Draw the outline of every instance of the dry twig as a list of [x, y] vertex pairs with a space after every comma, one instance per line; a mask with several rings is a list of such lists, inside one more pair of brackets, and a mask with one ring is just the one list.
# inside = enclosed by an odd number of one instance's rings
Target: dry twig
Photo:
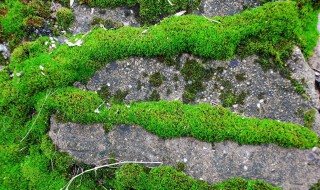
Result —
[[71, 178], [71, 180], [62, 188], [61, 189], [61, 190], [65, 189], [63, 190], [68, 190], [69, 187], [74, 180], [80, 176], [82, 176], [82, 175], [91, 171], [97, 171], [99, 169], [108, 167], [117, 165], [126, 164], [160, 164], [161, 166], [162, 162], [144, 162], [140, 161], [142, 162], [136, 161], [121, 161], [116, 163], [103, 165], [101, 166], [97, 166], [93, 168], [83, 171], [79, 174], [78, 174]]
[[21, 142], [28, 136], [36, 122], [37, 122], [38, 119], [40, 114], [41, 114], [41, 110], [42, 111], [47, 99], [48, 99], [48, 97], [54, 94], [55, 94], [58, 89], [57, 90], [51, 93], [51, 90], [48, 91], [50, 92], [47, 92], [46, 96], [40, 108], [40, 110], [31, 126], [28, 131], [27, 134], [19, 141]]

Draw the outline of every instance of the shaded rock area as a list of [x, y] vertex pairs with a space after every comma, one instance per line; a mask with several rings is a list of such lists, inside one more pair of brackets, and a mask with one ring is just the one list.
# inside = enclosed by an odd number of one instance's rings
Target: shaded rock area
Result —
[[242, 12], [244, 9], [256, 7], [260, 5], [260, 0], [227, 0], [229, 1], [223, 0], [203, 0], [201, 4], [201, 11], [202, 9], [204, 15], [210, 17], [216, 16], [233, 15]]
[[[105, 68], [96, 72], [83, 89], [94, 91], [98, 91], [107, 85], [112, 95], [118, 90], [127, 91], [126, 101], [147, 101], [154, 90], [159, 94], [161, 99], [170, 100], [183, 100], [184, 86], [191, 81], [185, 81], [181, 73], [181, 70], [187, 61], [192, 60], [196, 61], [204, 66], [206, 70], [212, 72], [212, 79], [202, 81], [205, 88], [202, 92], [198, 92], [196, 99], [193, 103], [208, 103], [213, 105], [224, 104], [226, 97], [244, 100], [232, 102], [232, 105], [227, 105], [232, 111], [245, 116], [251, 117], [276, 119], [282, 121], [291, 122], [304, 125], [304, 113], [313, 108], [319, 108], [319, 103], [318, 94], [315, 89], [315, 77], [314, 72], [306, 62], [299, 48], [295, 47], [292, 58], [286, 63], [291, 70], [292, 76], [306, 89], [306, 94], [302, 95], [296, 92], [294, 87], [290, 80], [283, 78], [278, 72], [271, 70], [265, 70], [256, 62], [257, 56], [252, 56], [242, 60], [238, 59], [233, 59], [229, 61], [219, 61], [209, 60], [205, 61], [193, 56], [187, 54], [183, 54], [175, 59], [177, 61], [175, 66], [169, 66], [154, 58], [132, 58], [107, 64]], [[158, 87], [153, 86], [150, 82], [150, 76], [158, 71], [163, 77], [163, 83]]]
[[165, 165], [175, 166], [179, 162], [185, 163], [187, 167], [186, 173], [197, 179], [202, 179], [214, 184], [235, 177], [243, 177], [249, 179], [260, 179], [272, 184], [279, 186], [285, 189], [308, 189], [312, 184], [316, 183], [320, 175], [320, 157], [318, 149], [306, 150], [291, 149], [279, 147], [275, 145], [262, 145], [258, 146], [244, 145], [241, 146], [233, 142], [225, 142], [212, 144], [199, 141], [193, 138], [188, 137], [171, 139], [163, 139], [146, 131], [142, 128], [137, 126], [121, 125], [116, 126], [113, 130], [105, 134], [102, 124], [87, 125], [83, 125], [71, 123], [58, 123], [52, 116], [51, 121], [51, 128], [49, 134], [55, 145], [62, 151], [67, 152], [75, 158], [88, 164], [103, 164], [102, 160], [106, 160], [112, 152], [117, 160], [156, 161], [161, 161]]

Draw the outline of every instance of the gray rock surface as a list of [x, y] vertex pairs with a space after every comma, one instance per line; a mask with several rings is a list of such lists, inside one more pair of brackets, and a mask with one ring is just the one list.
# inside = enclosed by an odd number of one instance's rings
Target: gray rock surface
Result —
[[90, 31], [91, 26], [90, 23], [93, 19], [95, 17], [99, 17], [103, 19], [110, 19], [114, 21], [120, 22], [125, 26], [134, 26], [139, 27], [140, 25], [139, 24], [134, 17], [134, 11], [125, 7], [121, 7], [113, 9], [93, 8], [91, 8], [85, 5], [81, 5], [75, 2], [72, 9], [75, 17], [74, 23], [71, 29], [73, 32], [73, 34]]
[[[113, 9], [108, 9], [100, 8], [96, 7], [92, 8], [85, 5], [80, 5], [79, 3], [75, 2], [72, 8], [75, 16], [75, 20], [73, 25], [70, 29], [75, 34], [83, 32], [88, 32], [90, 29], [90, 23], [94, 17], [99, 17], [105, 19], [110, 19], [114, 21], [120, 22], [124, 24], [124, 26], [131, 26], [140, 27], [140, 25], [137, 21], [135, 17], [133, 9], [126, 7], [120, 7]], [[227, 0], [229, 1], [221, 0], [203, 0], [200, 6], [198, 11], [195, 11], [195, 14], [202, 14], [209, 17], [216, 16], [233, 15], [241, 12], [247, 7], [255, 7], [260, 5], [260, 0]]]
[[[97, 91], [104, 86], [109, 86], [110, 93], [114, 93], [118, 90], [127, 91], [130, 93], [126, 96], [126, 101], [131, 101], [146, 100], [151, 94], [153, 89], [157, 90], [160, 95], [161, 99], [172, 100], [182, 100], [182, 94], [184, 90], [185, 82], [179, 71], [172, 67], [167, 66], [163, 63], [161, 63], [155, 59], [149, 58], [129, 58], [129, 59], [112, 62], [106, 65], [106, 67], [101, 70], [96, 72], [92, 78], [89, 81], [87, 85], [87, 89], [93, 91]], [[159, 72], [164, 76], [163, 84], [159, 87], [153, 87], [149, 82], [150, 75], [154, 74], [155, 72]], [[169, 88], [172, 92], [171, 94], [166, 94]], [[178, 78], [177, 82], [174, 80], [175, 74]]]
[[203, 12], [204, 15], [211, 17], [216, 16], [233, 15], [241, 12], [247, 7], [256, 7], [260, 5], [260, 0], [203, 0], [200, 7]]
[[[216, 72], [211, 80], [203, 82], [206, 90], [198, 93], [195, 103], [208, 103], [213, 105], [222, 104], [220, 96], [225, 90], [223, 84], [226, 80], [230, 82], [235, 95], [239, 95], [242, 91], [246, 93], [244, 104], [235, 104], [230, 109], [236, 113], [251, 117], [276, 119], [282, 121], [304, 124], [303, 117], [303, 113], [312, 108], [319, 108], [319, 104], [318, 93], [315, 89], [315, 81], [314, 72], [306, 62], [299, 48], [295, 47], [292, 58], [286, 64], [292, 69], [292, 76], [298, 80], [304, 87], [308, 95], [304, 97], [296, 92], [290, 80], [283, 78], [279, 73], [272, 70], [264, 71], [259, 64], [255, 62], [258, 56], [252, 56], [242, 60], [238, 59], [234, 59], [230, 61], [221, 61], [207, 60], [206, 62], [196, 57], [186, 54], [176, 58], [181, 69], [187, 60], [195, 60], [203, 65], [206, 69], [215, 68], [224, 68], [222, 73]], [[89, 81], [86, 87], [86, 90], [97, 91], [108, 84], [111, 94], [118, 90], [126, 90], [130, 93], [125, 98], [127, 102], [132, 101], [146, 100], [151, 94], [153, 90], [158, 90], [161, 99], [170, 100], [182, 100], [182, 95], [184, 91], [184, 86], [188, 81], [184, 80], [179, 69], [174, 66], [168, 66], [154, 58], [130, 58], [125, 60], [112, 62], [99, 71], [98, 70]], [[149, 82], [149, 76], [156, 72], [160, 72], [164, 77], [164, 83], [159, 87], [153, 87]], [[240, 81], [235, 78], [241, 73], [246, 79]], [[167, 90], [171, 90], [172, 94], [167, 94]]]
[[104, 164], [100, 161], [109, 157], [110, 153], [115, 154], [117, 160], [155, 161], [159, 161], [166, 165], [174, 166], [179, 162], [184, 162], [187, 167], [186, 173], [197, 179], [202, 179], [212, 183], [224, 181], [230, 178], [239, 177], [243, 177], [249, 179], [260, 179], [272, 184], [279, 186], [285, 189], [308, 189], [311, 185], [315, 183], [320, 176], [320, 155], [311, 150], [303, 150], [283, 148], [275, 145], [262, 145], [258, 146], [244, 145], [241, 146], [233, 142], [225, 142], [212, 144], [199, 141], [193, 138], [186, 138], [164, 139], [150, 133], [138, 126], [118, 125], [113, 130], [106, 134], [104, 133], [103, 126], [99, 124], [89, 125], [82, 125], [71, 123], [57, 123], [53, 117], [51, 119], [51, 128], [49, 134], [54, 143], [61, 150], [67, 152], [75, 158], [88, 164]]

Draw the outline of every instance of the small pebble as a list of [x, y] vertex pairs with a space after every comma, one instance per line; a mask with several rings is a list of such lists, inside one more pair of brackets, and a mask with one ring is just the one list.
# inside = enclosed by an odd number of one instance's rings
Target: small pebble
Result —
[[320, 152], [320, 149], [317, 147], [313, 147], [312, 149], [312, 153], [313, 152], [317, 153]]

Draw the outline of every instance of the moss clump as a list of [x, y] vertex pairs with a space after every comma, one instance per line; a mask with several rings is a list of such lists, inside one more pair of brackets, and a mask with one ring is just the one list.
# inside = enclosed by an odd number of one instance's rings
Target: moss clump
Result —
[[171, 93], [172, 95], [172, 90], [168, 88], [166, 91], [166, 95], [169, 96]]
[[319, 182], [311, 186], [309, 190], [320, 190], [320, 179], [317, 181]]
[[147, 99], [149, 101], [160, 101], [160, 95], [157, 90], [153, 90], [151, 94]]
[[97, 92], [100, 98], [106, 101], [107, 101], [111, 98], [111, 94], [109, 90], [109, 87], [108, 86], [104, 86], [98, 91]]
[[110, 19], [107, 19], [105, 20], [99, 17], [94, 17], [92, 21], [89, 23], [93, 26], [101, 26], [101, 24], [104, 28], [109, 29], [117, 29], [123, 26], [123, 24], [119, 22], [116, 22]]
[[219, 97], [219, 98], [222, 102], [222, 105], [225, 107], [230, 107], [236, 104], [241, 104], [242, 106], [245, 102], [245, 99], [248, 94], [248, 93], [242, 90], [239, 92], [233, 89], [233, 86], [231, 82], [232, 81], [226, 80], [221, 82], [223, 89]]
[[163, 78], [164, 78], [162, 74], [160, 72], [157, 72], [153, 73], [152, 76], [151, 74], [149, 78], [149, 82], [152, 86], [156, 87], [160, 87], [161, 86], [163, 82]]
[[125, 101], [126, 96], [129, 94], [129, 91], [125, 90], [126, 91], [119, 90], [118, 89], [112, 97], [111, 100], [112, 103], [119, 104], [123, 104]]
[[176, 162], [175, 168], [176, 170], [182, 172], [186, 170], [187, 168], [186, 164], [182, 162], [178, 162], [177, 164]]
[[43, 26], [44, 20], [42, 17], [33, 16], [29, 16], [31, 17], [28, 17], [23, 20], [23, 24], [27, 27], [30, 27], [39, 28]]
[[198, 92], [204, 90], [203, 81], [206, 77], [207, 76], [206, 69], [199, 63], [195, 61], [189, 60], [184, 65], [181, 70], [181, 73], [185, 80], [186, 81], [185, 90], [182, 96], [184, 104], [185, 103], [189, 103], [194, 101]]
[[242, 82], [246, 80], [247, 78], [246, 79], [246, 74], [244, 73], [239, 73], [235, 75], [235, 77], [238, 82]]
[[125, 189], [173, 189], [188, 190], [192, 189], [196, 190], [221, 189], [232, 189], [245, 190], [249, 188], [269, 190], [278, 190], [280, 189], [266, 183], [260, 180], [246, 180], [241, 178], [237, 178], [231, 179], [227, 181], [216, 184], [210, 185], [205, 182], [206, 181], [196, 180], [184, 174], [183, 172], [175, 170], [174, 168], [167, 166], [161, 166], [150, 169], [148, 169], [141, 165], [134, 164], [130, 165], [124, 165], [116, 171], [116, 178], [114, 182], [115, 188], [120, 190]]
[[293, 83], [294, 89], [295, 91], [300, 94], [304, 94], [306, 92], [303, 86], [302, 87], [302, 83], [301, 85], [297, 80], [293, 79], [291, 79], [292, 85]]
[[74, 16], [71, 10], [67, 8], [62, 8], [58, 11], [57, 11], [56, 15], [58, 23], [58, 25], [62, 27], [64, 29], [68, 28], [72, 23], [74, 18]]
[[260, 180], [247, 180], [240, 178], [235, 178], [227, 181], [212, 185], [212, 189], [216, 190], [215, 189], [219, 190], [220, 189], [233, 189], [235, 186], [237, 190], [238, 189], [251, 189], [249, 188], [256, 189], [271, 190], [275, 189], [279, 190], [282, 188], [278, 188], [268, 184]]
[[304, 126], [310, 128], [311, 128], [313, 124], [315, 121], [315, 115], [316, 111], [315, 109], [311, 109], [307, 111], [306, 111], [303, 116], [304, 120]]

